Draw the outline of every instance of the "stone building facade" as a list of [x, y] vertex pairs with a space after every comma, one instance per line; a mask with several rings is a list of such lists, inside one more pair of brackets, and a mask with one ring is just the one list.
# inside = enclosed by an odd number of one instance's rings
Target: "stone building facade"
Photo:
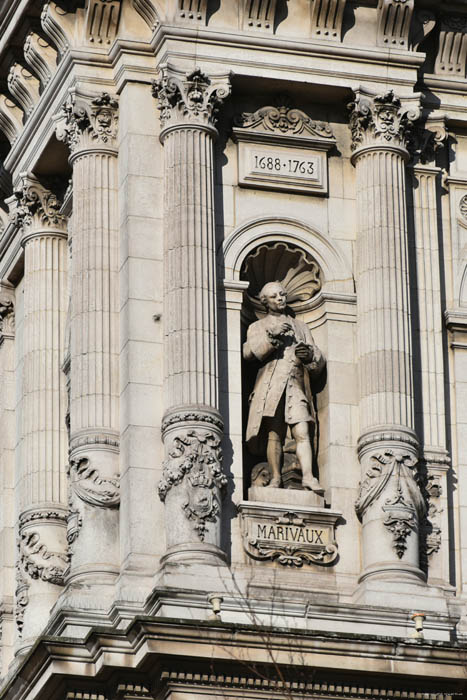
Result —
[[[467, 683], [467, 6], [462, 0], [11, 0], [0, 5], [0, 534], [1, 698], [19, 700], [260, 699], [422, 698], [445, 700], [463, 696]], [[287, 307], [263, 291], [269, 282]], [[309, 454], [314, 476], [303, 477]]]

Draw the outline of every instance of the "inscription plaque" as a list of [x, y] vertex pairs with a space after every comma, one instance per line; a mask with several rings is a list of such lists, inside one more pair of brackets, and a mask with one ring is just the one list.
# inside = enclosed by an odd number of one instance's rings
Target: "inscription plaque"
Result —
[[243, 540], [245, 550], [250, 557], [257, 560], [275, 560], [281, 565], [300, 567], [307, 564], [329, 565], [336, 561], [338, 553], [337, 544], [335, 540], [335, 524], [340, 515], [337, 511], [321, 508], [312, 508], [294, 507], [293, 511], [279, 505], [247, 501], [238, 505], [242, 520]]
[[239, 184], [245, 186], [273, 189], [284, 189], [302, 192], [312, 191], [327, 193], [327, 166], [325, 153], [304, 148], [292, 148], [280, 146], [271, 147], [270, 145], [239, 142]]

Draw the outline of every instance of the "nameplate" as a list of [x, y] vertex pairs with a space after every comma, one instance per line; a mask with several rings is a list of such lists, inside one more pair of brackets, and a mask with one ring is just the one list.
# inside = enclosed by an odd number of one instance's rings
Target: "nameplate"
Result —
[[329, 565], [336, 561], [338, 553], [337, 544], [335, 540], [335, 525], [341, 514], [330, 509], [302, 506], [294, 507], [293, 511], [275, 504], [250, 501], [244, 501], [238, 506], [242, 521], [242, 532], [244, 549], [252, 559], [277, 561], [281, 565], [300, 567], [307, 564]]
[[296, 148], [277, 146], [272, 147], [265, 144], [259, 144], [248, 142], [239, 142], [238, 156], [239, 160], [239, 184], [243, 186], [259, 188], [282, 190], [289, 190], [297, 192], [308, 192], [313, 191], [324, 194], [328, 191], [326, 153], [303, 148]]

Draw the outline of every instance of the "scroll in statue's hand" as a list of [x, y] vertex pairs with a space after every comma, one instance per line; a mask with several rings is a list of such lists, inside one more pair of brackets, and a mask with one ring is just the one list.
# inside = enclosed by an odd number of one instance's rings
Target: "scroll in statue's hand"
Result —
[[298, 358], [305, 364], [312, 362], [314, 357], [314, 353], [312, 347], [300, 341], [295, 348], [295, 353]]

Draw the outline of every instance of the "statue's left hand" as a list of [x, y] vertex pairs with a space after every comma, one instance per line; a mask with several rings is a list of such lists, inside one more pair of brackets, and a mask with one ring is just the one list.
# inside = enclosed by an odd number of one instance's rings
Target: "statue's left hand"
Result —
[[314, 353], [312, 347], [302, 342], [301, 342], [296, 345], [295, 352], [296, 356], [305, 364], [312, 362], [314, 357]]

